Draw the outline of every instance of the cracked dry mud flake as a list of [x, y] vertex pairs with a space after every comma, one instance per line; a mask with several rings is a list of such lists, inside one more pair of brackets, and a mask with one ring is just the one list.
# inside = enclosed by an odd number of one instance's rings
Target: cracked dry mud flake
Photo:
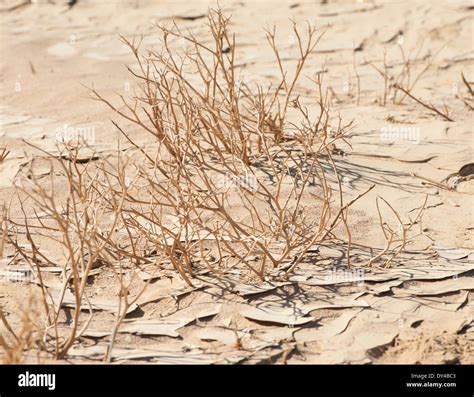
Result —
[[438, 260], [432, 263], [424, 264], [405, 264], [399, 267], [386, 270], [390, 273], [395, 274], [400, 274], [399, 278], [407, 280], [438, 280], [458, 276], [469, 271], [474, 270], [474, 262], [470, 261], [451, 261], [453, 262]]
[[391, 280], [381, 283], [376, 283], [370, 284], [364, 283], [367, 292], [370, 293], [378, 295], [380, 294], [384, 294], [391, 291], [392, 287], [397, 287], [402, 285], [404, 281], [402, 280]]
[[365, 319], [366, 322], [374, 325], [379, 323], [392, 324], [397, 324], [401, 331], [406, 332], [414, 329], [439, 333], [447, 333], [456, 334], [471, 327], [474, 316], [474, 310], [473, 306], [468, 304], [469, 300], [469, 292], [465, 291], [455, 295], [433, 296], [420, 297], [422, 296], [393, 296], [375, 297], [370, 300], [371, 306], [371, 310], [366, 311], [359, 315], [360, 319]]
[[426, 308], [426, 310], [436, 310], [442, 312], [467, 312], [471, 313], [474, 312], [474, 306], [470, 300], [470, 295], [473, 293], [469, 291], [458, 291], [454, 293], [448, 293], [441, 295], [429, 295], [412, 297], [398, 296], [395, 295], [394, 298], [405, 301], [414, 300], [420, 304], [420, 308]]
[[[117, 362], [124, 361], [138, 360], [151, 361], [158, 364], [212, 364], [216, 362], [216, 355], [203, 352], [200, 348], [190, 347], [183, 343], [170, 346], [170, 344], [150, 345], [141, 348], [125, 346], [115, 346], [112, 352], [112, 360]], [[76, 346], [69, 351], [68, 356], [74, 358], [79, 358], [83, 357], [99, 359], [104, 357], [108, 349], [108, 345], [102, 344], [86, 347]]]
[[[135, 347], [116, 345], [113, 350], [112, 356], [113, 362], [125, 362], [134, 360], [141, 361], [148, 361], [160, 364], [254, 364], [270, 362], [284, 353], [292, 350], [294, 346], [291, 344], [282, 345], [278, 343], [259, 340], [252, 340], [245, 343], [245, 348], [239, 349], [229, 349], [227, 345], [224, 349], [204, 349], [184, 341], [174, 341], [161, 344], [148, 345], [143, 347]], [[69, 358], [75, 358], [102, 359], [107, 351], [108, 345], [101, 343], [91, 346], [83, 346], [77, 345], [72, 348], [69, 353]]]
[[132, 322], [124, 322], [122, 327], [119, 329], [119, 333], [129, 333], [139, 335], [151, 335], [158, 336], [158, 335], [174, 337], [175, 338], [180, 337], [176, 330], [183, 327], [188, 323], [184, 320], [160, 319], [150, 319], [148, 320], [135, 320]]
[[291, 282], [276, 282], [274, 283], [267, 282], [256, 285], [248, 284], [238, 284], [234, 286], [234, 290], [240, 295], [244, 297], [255, 295], [262, 293], [268, 292], [274, 290], [278, 288], [292, 284]]
[[[422, 282], [426, 282], [426, 285], [436, 285], [439, 287], [439, 295], [446, 292], [443, 286], [447, 283], [450, 284], [447, 279], [457, 279], [463, 274], [468, 272], [474, 269], [474, 263], [460, 262], [445, 262], [437, 261], [433, 264], [414, 264], [409, 267], [401, 268], [387, 269], [386, 273], [393, 276], [393, 280], [378, 282], [372, 281], [364, 278], [364, 284], [368, 293], [381, 294], [392, 291], [403, 291], [407, 285], [414, 281]], [[444, 284], [437, 281], [446, 279]], [[433, 284], [429, 284], [430, 280]]]
[[[170, 280], [165, 279], [158, 285], [162, 288], [148, 288], [135, 302], [130, 305], [126, 312], [128, 314], [134, 312], [138, 307], [147, 303], [154, 302], [170, 296], [180, 296], [196, 290], [203, 287], [197, 287], [193, 288], [184, 286], [184, 283], [177, 283], [173, 284]], [[49, 280], [43, 282], [50, 292], [47, 296], [48, 301], [56, 305], [60, 303], [62, 307], [67, 307], [71, 308], [75, 307], [76, 302], [74, 294], [67, 289], [62, 297], [62, 290], [63, 286], [60, 281]], [[84, 303], [81, 307], [82, 311], [96, 310], [101, 311], [117, 312], [119, 308], [119, 302], [117, 298], [105, 296], [97, 296], [95, 297], [88, 297], [84, 299]], [[26, 281], [36, 284], [40, 283], [36, 277], [34, 279], [29, 277]], [[101, 273], [100, 268], [90, 271], [89, 276]], [[54, 272], [63, 271], [59, 268], [52, 267], [46, 271]], [[130, 297], [130, 301], [134, 301], [134, 297]]]
[[[216, 315], [221, 310], [221, 304], [202, 304], [191, 312], [184, 310], [179, 311], [170, 316], [159, 318], [138, 319], [124, 320], [121, 326], [118, 330], [118, 333], [126, 333], [138, 335], [153, 336], [168, 336], [176, 339], [180, 336], [177, 332], [178, 329], [182, 328], [196, 320]], [[111, 330], [108, 331], [87, 329], [83, 336], [95, 339], [99, 339], [111, 335]]]
[[282, 305], [269, 305], [261, 307], [253, 307], [249, 305], [248, 307], [241, 309], [240, 314], [249, 319], [264, 322], [274, 323], [293, 326], [306, 324], [315, 320], [315, 317], [307, 317], [299, 311]]
[[173, 337], [179, 337], [177, 330], [198, 319], [214, 316], [221, 310], [222, 305], [214, 303], [206, 303], [198, 305], [200, 307], [193, 307], [193, 311], [181, 310], [169, 316], [163, 318], [153, 319], [127, 320], [124, 321], [122, 326], [119, 330], [120, 333], [130, 333], [140, 335], [163, 335]]
[[321, 299], [314, 302], [307, 303], [299, 302], [287, 302], [283, 300], [264, 302], [253, 301], [252, 304], [243, 305], [239, 311], [241, 315], [251, 320], [294, 326], [306, 324], [315, 320], [315, 318], [307, 315], [314, 310], [331, 308], [336, 309], [351, 307], [368, 307], [369, 305], [366, 301], [357, 299], [361, 296], [360, 292], [350, 296], [344, 297], [337, 296]]
[[[84, 298], [83, 296], [83, 303], [81, 306], [82, 311], [96, 310], [113, 312], [114, 313], [118, 312], [119, 306], [119, 302], [117, 298], [109, 297], [104, 297]], [[61, 307], [65, 307], [74, 308], [76, 305], [76, 299], [73, 293], [68, 290], [62, 295], [60, 288], [57, 288], [47, 295], [48, 302], [57, 306], [61, 303]], [[135, 303], [130, 305], [126, 312], [127, 314], [131, 313], [137, 309], [138, 305]]]
[[94, 339], [101, 339], [111, 335], [111, 332], [109, 331], [105, 331], [91, 330], [87, 329], [82, 333], [82, 337]]
[[304, 328], [295, 331], [294, 336], [295, 340], [299, 343], [316, 341], [326, 339], [342, 333], [346, 330], [349, 324], [354, 317], [364, 309], [354, 309], [352, 310], [344, 311], [341, 315], [334, 319], [328, 322], [324, 323], [317, 327], [308, 328]]
[[378, 282], [389, 281], [398, 278], [397, 275], [391, 274], [364, 274], [364, 268], [360, 268], [358, 269], [353, 269], [349, 272], [342, 269], [335, 271], [331, 270], [318, 272], [320, 274], [313, 274], [305, 279], [299, 278], [298, 282], [303, 285], [314, 286], [322, 286], [342, 284], [362, 283], [364, 281], [374, 281]]
[[234, 329], [226, 327], [204, 327], [199, 329], [193, 333], [195, 336], [204, 341], [218, 341], [225, 345], [232, 346], [240, 346], [244, 349], [251, 350], [262, 346], [262, 344], [278, 344], [282, 342], [288, 342], [293, 340], [293, 333], [299, 328], [279, 327], [272, 327], [258, 328], [253, 330], [245, 329]]
[[290, 276], [289, 280], [305, 285], [311, 285], [318, 286], [342, 284], [346, 283], [369, 282], [377, 283], [395, 280], [426, 280], [447, 278], [467, 272], [474, 269], [474, 262], [468, 259], [464, 260], [454, 260], [454, 258], [465, 258], [469, 255], [470, 251], [466, 250], [455, 250], [456, 254], [451, 261], [443, 260], [426, 260], [424, 255], [419, 255], [413, 258], [404, 260], [388, 269], [369, 269], [365, 267], [358, 268], [354, 267], [349, 272], [344, 269], [340, 269], [334, 270], [334, 268], [326, 269], [305, 268], [300, 271], [296, 272], [294, 276]]
[[462, 313], [444, 310], [425, 309], [421, 313], [417, 313], [417, 322], [420, 322], [417, 326], [420, 330], [427, 329], [435, 330], [439, 333], [446, 333], [452, 335], [458, 334], [472, 327], [474, 315], [474, 313]]
[[400, 296], [429, 296], [442, 295], [460, 291], [474, 290], [474, 277], [470, 276], [466, 277], [455, 277], [439, 281], [423, 282], [419, 281], [415, 282], [405, 283], [403, 288], [392, 288], [393, 294]]
[[171, 296], [176, 298], [200, 289], [205, 287], [202, 285], [196, 285], [195, 283], [193, 287], [188, 286], [187, 284], [180, 280], [175, 277], [171, 278], [163, 278], [152, 284], [145, 290], [137, 300], [137, 304], [140, 306], [150, 303], [155, 302], [160, 300]]
[[449, 260], [456, 260], [463, 259], [468, 257], [472, 251], [467, 249], [461, 248], [449, 248], [438, 246], [434, 246], [433, 249], [437, 252], [440, 257]]
[[454, 295], [453, 294], [434, 296], [413, 296], [409, 295], [403, 296], [395, 295], [366, 297], [372, 309], [362, 314], [369, 316], [372, 322], [382, 321], [391, 322], [400, 320], [404, 321], [408, 319], [421, 319], [428, 318], [433, 309], [437, 312], [455, 312], [466, 307], [467, 310], [473, 311], [473, 305], [469, 305], [469, 291], [463, 291]]

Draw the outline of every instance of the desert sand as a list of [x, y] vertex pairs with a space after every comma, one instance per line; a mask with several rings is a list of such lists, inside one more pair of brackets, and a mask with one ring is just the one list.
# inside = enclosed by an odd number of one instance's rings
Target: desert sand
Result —
[[[352, 244], [352, 267], [347, 267], [346, 245], [321, 246], [311, 259], [309, 254], [287, 279], [268, 276], [264, 283], [248, 276], [246, 268], [236, 267], [217, 276], [205, 269], [198, 271], [190, 288], [171, 267], [155, 274], [146, 266], [129, 292], [132, 296], [144, 281], [154, 278], [143, 294], [130, 309], [116, 336], [111, 362], [198, 363], [347, 363], [474, 363], [474, 182], [465, 166], [473, 162], [473, 92], [474, 82], [473, 7], [470, 1], [373, 1], [338, 0], [219, 1], [223, 13], [231, 15], [230, 30], [236, 34], [238, 71], [247, 82], [279, 82], [279, 71], [263, 28], [276, 26], [281, 56], [291, 70], [299, 55], [290, 18], [304, 28], [306, 21], [326, 31], [311, 55], [294, 93], [313, 115], [318, 113], [318, 88], [310, 78], [319, 73], [330, 96], [333, 126], [352, 122], [346, 142], [336, 143], [333, 153], [346, 202], [375, 185], [365, 196], [352, 205], [348, 213]], [[104, 104], [90, 99], [89, 87], [116, 101], [117, 95], [131, 96], [138, 84], [125, 66], [137, 67], [135, 57], [119, 38], [142, 38], [141, 48], [156, 48], [161, 44], [154, 24], [175, 22], [184, 29], [190, 28], [197, 38], [209, 42], [206, 14], [214, 1], [96, 1], [80, 0], [70, 8], [65, 1], [37, 1], [23, 5], [21, 0], [0, 1], [0, 147], [10, 152], [0, 164], [0, 205], [9, 206], [12, 219], [22, 219], [14, 189], [34, 161], [38, 179], [46, 182], [53, 172], [40, 149], [58, 154], [58, 131], [92, 134], [94, 155], [113, 159], [117, 152], [118, 132], [111, 120], [145, 144], [147, 139], [135, 124], [122, 120]], [[111, 271], [98, 269], [93, 276], [87, 290], [94, 309], [89, 325], [60, 362], [99, 362], [104, 359], [115, 322], [119, 292]], [[7, 241], [0, 263], [0, 306], [10, 326], [20, 332], [24, 310], [31, 311], [39, 324], [44, 322], [40, 299], [27, 300], [42, 295], [36, 279], [14, 279], [13, 274], [30, 271], [26, 262]], [[407, 226], [424, 209], [410, 231], [412, 240], [388, 266], [364, 266], [373, 253], [368, 247], [382, 249], [385, 243], [376, 208], [377, 197], [387, 200]], [[411, 96], [387, 90], [383, 72], [396, 77], [409, 62]], [[49, 348], [38, 353], [38, 345], [22, 351], [20, 362], [56, 362]], [[61, 260], [44, 273], [52, 292], [60, 281]], [[70, 328], [71, 297], [66, 297], [60, 319], [60, 334]], [[292, 115], [292, 122], [299, 123], [298, 115]], [[184, 44], [174, 39], [176, 49]], [[7, 341], [8, 330], [0, 328]]]

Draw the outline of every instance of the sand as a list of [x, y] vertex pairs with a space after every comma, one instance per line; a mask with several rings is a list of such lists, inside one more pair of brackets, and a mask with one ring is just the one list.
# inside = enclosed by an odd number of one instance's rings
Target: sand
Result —
[[[412, 219], [427, 199], [420, 227], [422, 233], [388, 270], [367, 270], [363, 280], [329, 284], [308, 281], [323, 279], [343, 255], [336, 250], [321, 257], [326, 265], [301, 267], [291, 283], [249, 297], [236, 289], [222, 293], [211, 277], [204, 275], [203, 288], [190, 291], [175, 299], [165, 295], [139, 307], [130, 320], [172, 320], [192, 317], [190, 322], [165, 335], [154, 325], [152, 336], [131, 332], [119, 334], [114, 360], [118, 362], [178, 362], [379, 363], [473, 363], [474, 275], [474, 179], [463, 178], [453, 186], [453, 178], [464, 165], [474, 162], [472, 110], [474, 102], [461, 76], [474, 85], [473, 8], [469, 1], [307, 1], [219, 1], [222, 9], [233, 16], [231, 25], [241, 46], [237, 57], [246, 81], [278, 81], [278, 71], [262, 27], [277, 25], [280, 48], [287, 61], [296, 60], [298, 52], [289, 17], [302, 24], [306, 20], [328, 30], [308, 62], [307, 77], [323, 70], [325, 86], [332, 91], [332, 110], [346, 122], [354, 121], [348, 140], [351, 146], [341, 145], [336, 160], [346, 197], [354, 197], [375, 183], [375, 188], [350, 209], [353, 242], [382, 248], [384, 241], [378, 222], [375, 201], [380, 196], [390, 202], [404, 219]], [[15, 8], [20, 1], [0, 1], [0, 112], [0, 147], [11, 152], [0, 165], [0, 202], [8, 202], [13, 193], [15, 181], [25, 164], [41, 155], [24, 141], [54, 153], [59, 131], [92, 134], [95, 152], [106, 155], [116, 150], [117, 132], [111, 121], [118, 118], [102, 104], [89, 100], [87, 87], [93, 86], [105, 96], [133, 94], [135, 84], [125, 66], [136, 64], [131, 53], [119, 40], [119, 34], [130, 38], [143, 35], [143, 48], [157, 46], [156, 23], [175, 21], [193, 30], [197, 38], [206, 36], [205, 15], [214, 2], [202, 1], [79, 1], [70, 10], [65, 1], [41, 1]], [[385, 50], [387, 70], [396, 76], [404, 62], [400, 47], [411, 61], [411, 82], [427, 66], [411, 92], [416, 98], [443, 111], [443, 103], [449, 108], [449, 120], [408, 97], [395, 104], [389, 96], [384, 104], [384, 79], [376, 69], [383, 70]], [[86, 335], [72, 349], [69, 362], [99, 361], [115, 317], [105, 309], [97, 312]], [[0, 280], [0, 303], [12, 324], [19, 324], [19, 309], [26, 295], [35, 294], [36, 286]], [[293, 321], [274, 322], [251, 310], [276, 301], [270, 316], [297, 316], [288, 309], [297, 301], [300, 305], [328, 300], [331, 305], [310, 310]], [[296, 89], [303, 103], [316, 113], [317, 87], [306, 77]], [[107, 274], [100, 274], [94, 282], [94, 296], [114, 298], [114, 288], [108, 288]], [[216, 313], [199, 317], [199, 305], [212, 309], [218, 303]], [[369, 275], [382, 275], [393, 271], [392, 278], [370, 280]], [[138, 127], [122, 122], [121, 127], [131, 132]], [[53, 359], [45, 354], [42, 363]], [[8, 269], [6, 257], [1, 269]], [[47, 167], [38, 171], [49, 175]], [[234, 288], [240, 282], [230, 279]], [[338, 302], [341, 297], [353, 303]]]

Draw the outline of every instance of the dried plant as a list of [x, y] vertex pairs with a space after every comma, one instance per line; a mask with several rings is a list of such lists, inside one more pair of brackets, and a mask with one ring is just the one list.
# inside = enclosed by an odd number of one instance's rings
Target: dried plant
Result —
[[[67, 156], [59, 156], [58, 166], [66, 178], [64, 198], [58, 195], [58, 183], [54, 179], [52, 171], [48, 184], [36, 177], [34, 171], [34, 162], [30, 163], [29, 181], [22, 180], [19, 189], [19, 203], [23, 216], [23, 221], [9, 220], [16, 232], [8, 240], [34, 271], [38, 279], [38, 283], [41, 288], [47, 321], [46, 329], [52, 329], [55, 342], [55, 357], [63, 358], [76, 339], [85, 330], [93, 313], [89, 307], [89, 318], [80, 330], [79, 325], [79, 317], [84, 305], [89, 304], [86, 291], [89, 274], [94, 267], [107, 263], [105, 248], [119, 220], [119, 214], [106, 213], [102, 200], [121, 201], [120, 197], [109, 195], [104, 191], [99, 194], [94, 184], [100, 177], [107, 178], [107, 172], [96, 173], [89, 175], [89, 164], [81, 165], [77, 161], [78, 149], [67, 149]], [[58, 326], [60, 313], [63, 306], [63, 302], [67, 294], [72, 294], [74, 301], [72, 313], [72, 325], [65, 338], [60, 337]], [[58, 266], [62, 268], [62, 281], [60, 289], [51, 291], [43, 277], [42, 266]], [[47, 251], [41, 248], [41, 241], [47, 241], [60, 247], [63, 257], [60, 262]], [[18, 239], [20, 230], [25, 231], [28, 249]], [[35, 215], [32, 219], [29, 215], [32, 211]], [[44, 152], [52, 159], [54, 155]]]
[[464, 75], [465, 74], [461, 72], [461, 79], [466, 88], [469, 95], [468, 97], [465, 97], [459, 93], [455, 95], [457, 98], [461, 100], [464, 104], [470, 111], [474, 110], [474, 105], [473, 107], [472, 101], [474, 98], [474, 92], [472, 88], [470, 83], [469, 83]]
[[6, 159], [10, 152], [9, 150], [8, 152], [6, 148], [0, 148], [0, 163], [2, 163]]
[[[378, 66], [371, 62], [368, 63], [380, 74], [384, 81], [384, 92], [380, 105], [385, 106], [390, 95], [394, 104], [402, 104], [404, 100], [407, 96], [414, 100], [419, 104], [441, 116], [448, 121], [453, 121], [449, 116], [449, 109], [444, 104], [444, 111], [440, 110], [433, 105], [429, 104], [413, 95], [412, 92], [415, 86], [423, 75], [429, 70], [436, 56], [440, 53], [444, 46], [439, 49], [434, 55], [428, 55], [423, 58], [421, 62], [426, 62], [414, 77], [412, 70], [416, 64], [420, 62], [420, 54], [423, 47], [423, 42], [412, 56], [413, 51], [406, 55], [402, 45], [397, 44], [402, 58], [402, 61], [398, 68], [398, 74], [395, 70], [397, 70], [397, 65], [388, 65], [386, 47], [384, 50], [383, 67]], [[390, 73], [389, 69], [393, 69], [394, 71]], [[403, 95], [399, 96], [400, 91]]]
[[463, 73], [461, 73], [461, 77], [463, 82], [467, 89], [471, 97], [474, 97], [474, 92], [471, 86], [468, 82]]
[[[380, 227], [385, 239], [385, 246], [379, 253], [375, 255], [368, 261], [367, 266], [374, 266], [376, 263], [378, 267], [387, 268], [398, 255], [405, 250], [406, 246], [412, 242], [414, 238], [422, 234], [423, 234], [422, 219], [422, 215], [427, 203], [428, 197], [427, 195], [423, 204], [414, 219], [407, 224], [405, 224], [399, 214], [388, 201], [381, 197], [377, 198], [376, 204]], [[379, 199], [383, 202], [393, 215], [398, 225], [395, 229], [387, 223], [382, 216]], [[410, 233], [415, 225], [419, 225], [419, 232], [415, 234]]]
[[[345, 135], [353, 124], [331, 119], [330, 98], [319, 73], [312, 80], [316, 84], [318, 113], [314, 119], [295, 91], [307, 60], [323, 34], [308, 25], [305, 39], [294, 23], [299, 53], [294, 75], [289, 79], [277, 46], [275, 29], [267, 32], [267, 39], [275, 55], [281, 78], [277, 85], [251, 85], [240, 78], [236, 63], [238, 46], [234, 35], [229, 32], [229, 19], [219, 10], [210, 12], [208, 19], [212, 42], [199, 40], [190, 32], [183, 33], [175, 23], [171, 27], [157, 26], [161, 36], [161, 51], [140, 49], [140, 43], [122, 38], [134, 54], [139, 70], [128, 69], [139, 84], [140, 92], [132, 98], [119, 97], [121, 104], [114, 104], [92, 88], [93, 98], [107, 105], [123, 121], [132, 122], [149, 135], [149, 141], [143, 145], [135, 134], [124, 130], [118, 121], [112, 122], [130, 147], [126, 153], [119, 149], [111, 161], [96, 155], [84, 162], [80, 155], [81, 145], [64, 147], [59, 155], [42, 151], [51, 161], [53, 171], [47, 181], [35, 176], [34, 161], [30, 162], [29, 176], [18, 188], [18, 201], [23, 217], [8, 219], [12, 234], [5, 237], [34, 271], [41, 290], [46, 322], [43, 340], [53, 339], [54, 357], [63, 358], [88, 327], [93, 316], [88, 279], [93, 269], [100, 266], [112, 272], [118, 287], [116, 316], [105, 361], [110, 362], [117, 333], [131, 306], [136, 302], [149, 283], [141, 283], [137, 291], [135, 277], [125, 278], [145, 266], [159, 272], [170, 264], [188, 285], [193, 285], [196, 269], [206, 267], [215, 274], [223, 274], [229, 267], [243, 266], [262, 281], [277, 267], [290, 274], [317, 245], [339, 243], [338, 231], [342, 226], [346, 235], [348, 266], [352, 239], [348, 219], [349, 207], [374, 187], [345, 202], [334, 155], [337, 142], [346, 142]], [[62, 283], [56, 290], [49, 284], [42, 269], [45, 265], [62, 268]], [[66, 298], [72, 300], [72, 320], [67, 328], [61, 324], [60, 317]], [[43, 248], [43, 241], [60, 249], [64, 257], [57, 259]], [[178, 52], [172, 46], [174, 40], [180, 40], [187, 45]], [[301, 117], [301, 123], [288, 122], [290, 111]], [[58, 183], [65, 187], [58, 195]]]
[[[267, 38], [275, 55], [281, 75], [281, 81], [276, 88], [257, 86], [253, 92], [245, 81], [236, 81], [235, 53], [238, 49], [234, 36], [228, 32], [229, 19], [216, 11], [209, 14], [208, 23], [215, 45], [207, 47], [190, 33], [184, 35], [175, 23], [171, 28], [159, 27], [162, 37], [162, 52], [148, 51], [144, 57], [140, 56], [140, 44], [122, 39], [131, 49], [139, 65], [139, 71], [129, 70], [142, 84], [141, 94], [130, 104], [121, 96], [121, 102], [130, 113], [126, 114], [93, 89], [93, 97], [105, 103], [120, 116], [137, 124], [155, 137], [156, 149], [151, 153], [136, 143], [134, 138], [114, 123], [128, 141], [143, 154], [146, 162], [139, 167], [138, 180], [143, 189], [126, 195], [127, 226], [166, 255], [185, 281], [190, 285], [193, 274], [193, 263], [203, 262], [216, 271], [205, 251], [207, 241], [212, 240], [219, 254], [218, 263], [227, 258], [232, 265], [243, 264], [262, 280], [268, 268], [276, 268], [294, 257], [299, 263], [309, 248], [328, 237], [344, 216], [344, 211], [337, 213], [336, 219], [331, 219], [331, 192], [320, 157], [330, 159], [335, 140], [342, 139], [347, 128], [340, 123], [336, 131], [328, 134], [329, 114], [327, 93], [323, 92], [320, 74], [315, 81], [319, 86], [320, 115], [311, 121], [307, 110], [293, 93], [306, 61], [324, 32], [316, 36], [316, 30], [308, 25], [305, 42], [295, 24], [293, 30], [297, 38], [299, 57], [293, 78], [288, 79], [276, 43], [275, 29], [267, 32]], [[301, 126], [285, 122], [290, 107], [305, 117]], [[190, 45], [181, 53], [174, 52], [169, 45], [170, 37], [181, 39]], [[288, 141], [300, 143], [296, 153]], [[285, 95], [280, 99], [279, 92], [283, 87]]]
[[[150, 133], [178, 160], [182, 159], [184, 147], [194, 143], [198, 138], [200, 146], [237, 156], [246, 166], [250, 164], [252, 155], [261, 152], [262, 140], [280, 142], [285, 126], [285, 119], [292, 95], [307, 59], [325, 32], [316, 36], [316, 29], [308, 25], [305, 43], [295, 23], [293, 29], [297, 39], [300, 55], [293, 78], [289, 79], [282, 63], [275, 41], [275, 30], [267, 32], [267, 37], [276, 56], [281, 75], [281, 80], [274, 92], [270, 92], [271, 86], [266, 89], [258, 87], [254, 91], [240, 78], [236, 64], [236, 52], [238, 48], [235, 38], [228, 30], [229, 19], [218, 10], [210, 13], [207, 21], [214, 45], [205, 45], [190, 32], [183, 33], [175, 23], [169, 28], [162, 26], [157, 27], [161, 33], [161, 51], [148, 50], [145, 56], [140, 56], [140, 42], [131, 42], [122, 36], [123, 42], [130, 47], [139, 65], [138, 72], [129, 68], [130, 73], [143, 84], [141, 96], [136, 97], [133, 103], [129, 103], [121, 95], [120, 100], [129, 113], [124, 112], [100, 95], [96, 90], [92, 90], [93, 97], [107, 104], [111, 109], [122, 117], [137, 124]], [[182, 41], [185, 45], [180, 51], [170, 47], [171, 39]], [[286, 91], [282, 101], [278, 96], [281, 88]]]
[[400, 86], [395, 84], [394, 87], [398, 89], [414, 100], [419, 104], [428, 109], [439, 115], [444, 119], [448, 121], [454, 121], [449, 115], [449, 110], [445, 104], [444, 106], [444, 110], [442, 111], [437, 108], [433, 105], [427, 103], [411, 94], [410, 91], [409, 91], [404, 88]]

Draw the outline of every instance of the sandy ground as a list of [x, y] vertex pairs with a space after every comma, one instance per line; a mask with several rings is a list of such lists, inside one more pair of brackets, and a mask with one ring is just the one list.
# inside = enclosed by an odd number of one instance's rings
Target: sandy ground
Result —
[[[473, 363], [474, 317], [474, 216], [473, 207], [474, 179], [463, 178], [453, 186], [453, 175], [473, 160], [472, 98], [461, 75], [472, 85], [474, 81], [473, 6], [469, 1], [273, 1], [219, 1], [224, 11], [232, 15], [232, 26], [240, 46], [241, 73], [250, 81], [277, 80], [278, 72], [262, 27], [276, 25], [285, 59], [296, 59], [297, 52], [289, 18], [301, 23], [306, 20], [328, 30], [308, 62], [308, 74], [324, 71], [324, 84], [333, 91], [332, 109], [346, 121], [355, 120], [349, 141], [352, 147], [341, 147], [345, 155], [335, 156], [346, 196], [353, 197], [375, 183], [375, 188], [354, 206], [350, 214], [354, 242], [380, 247], [384, 242], [375, 211], [375, 198], [380, 196], [391, 202], [404, 219], [412, 219], [427, 197], [422, 226], [422, 233], [388, 270], [367, 269], [361, 279], [349, 281], [327, 276], [343, 260], [343, 253], [336, 249], [320, 253], [319, 266], [303, 264], [290, 282], [260, 293], [230, 277], [220, 282], [202, 273], [198, 290], [188, 290], [179, 279], [161, 279], [151, 286], [156, 295], [132, 312], [117, 340], [114, 358], [117, 362], [139, 361], [201, 363], [226, 362], [351, 363]], [[59, 0], [49, 5], [45, 0], [17, 7], [21, 0], [0, 2], [0, 101], [1, 111], [0, 144], [11, 152], [0, 166], [0, 202], [10, 198], [16, 176], [31, 157], [39, 155], [23, 139], [47, 150], [55, 150], [57, 128], [89, 128], [95, 132], [95, 151], [106, 154], [115, 150], [117, 133], [109, 119], [116, 117], [102, 105], [88, 99], [87, 86], [93, 86], [106, 96], [131, 93], [134, 84], [124, 65], [134, 65], [134, 59], [118, 37], [143, 35], [143, 47], [157, 45], [154, 23], [176, 20], [180, 25], [192, 29], [198, 38], [206, 35], [204, 14], [215, 3], [204, 1], [79, 1], [71, 8]], [[396, 74], [403, 62], [400, 46], [411, 60], [412, 81], [427, 66], [411, 93], [439, 109], [448, 106], [450, 122], [407, 96], [401, 104], [383, 103], [384, 80], [374, 67], [383, 68], [385, 50], [388, 70]], [[70, 362], [101, 360], [113, 321], [113, 313], [104, 309], [97, 312], [86, 334], [70, 353]], [[0, 280], [0, 301], [13, 325], [19, 321], [18, 308], [24, 304], [26, 295], [36, 294], [34, 286]], [[113, 297], [106, 271], [94, 278], [95, 298]], [[309, 79], [296, 90], [309, 106], [318, 92]], [[8, 258], [1, 263], [5, 271]]]

